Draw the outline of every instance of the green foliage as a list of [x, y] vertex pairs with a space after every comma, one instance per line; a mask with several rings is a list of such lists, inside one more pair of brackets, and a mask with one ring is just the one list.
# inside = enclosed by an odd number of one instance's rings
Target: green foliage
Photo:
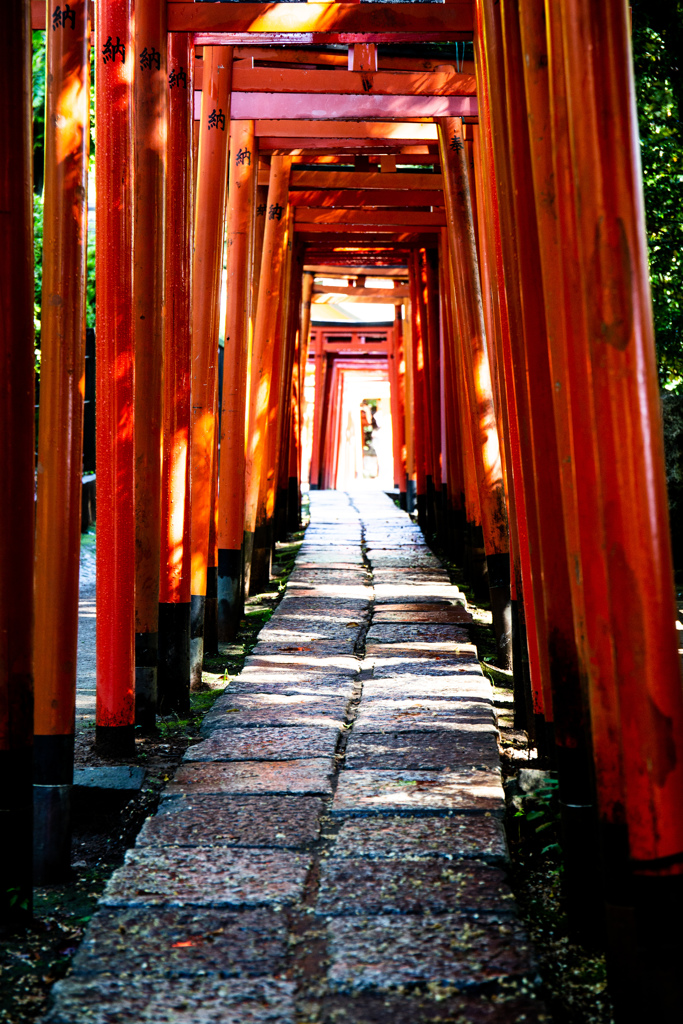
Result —
[[667, 390], [683, 393], [683, 132], [680, 119], [681, 99], [683, 92], [683, 3], [679, 0], [641, 0], [633, 4], [633, 46], [651, 277], [652, 296], [660, 382]]
[[44, 31], [33, 31], [32, 36], [32, 89], [34, 172], [34, 190], [41, 194], [43, 189], [44, 146], [45, 134], [45, 88], [46, 66], [46, 47]]

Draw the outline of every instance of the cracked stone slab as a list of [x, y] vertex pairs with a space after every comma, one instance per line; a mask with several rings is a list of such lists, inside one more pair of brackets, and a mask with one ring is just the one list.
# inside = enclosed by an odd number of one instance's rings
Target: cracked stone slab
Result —
[[401, 811], [434, 813], [451, 811], [461, 813], [495, 813], [502, 816], [506, 809], [499, 771], [487, 770], [398, 771], [390, 770], [359, 769], [341, 771], [331, 810], [332, 815], [355, 815], [396, 813]]
[[[517, 989], [523, 987], [515, 981], [505, 984], [506, 992], [492, 994], [460, 994], [449, 988], [430, 994], [408, 990], [399, 993], [365, 991], [325, 996], [316, 1007], [317, 1017], [310, 1017], [324, 1024], [338, 1024], [345, 1022], [356, 1024], [433, 1024], [439, 1022], [458, 1024], [551, 1024], [551, 1018], [540, 1001], [534, 998], [534, 994], [518, 996]], [[310, 1001], [305, 1004], [305, 1013], [314, 1004]]]
[[216, 730], [204, 740], [189, 747], [184, 755], [183, 762], [268, 761], [285, 761], [307, 758], [332, 757], [335, 753], [340, 730], [297, 727], [264, 727], [259, 729], [242, 729]]
[[124, 863], [111, 877], [100, 900], [100, 906], [179, 906], [190, 905], [219, 907], [280, 906], [294, 903], [301, 897], [312, 858], [306, 854], [283, 850], [224, 848], [218, 859], [212, 846], [204, 847], [175, 847], [164, 849], [141, 847], [127, 851]]
[[394, 579], [393, 582], [384, 582], [374, 581], [374, 598], [377, 608], [403, 601], [408, 601], [413, 604], [461, 601], [465, 599], [461, 592], [446, 581], [439, 582], [409, 583]]
[[490, 912], [511, 913], [515, 911], [514, 897], [506, 881], [505, 872], [496, 867], [465, 861], [446, 862], [435, 858], [404, 860], [371, 860], [364, 858], [332, 858], [321, 863], [321, 879], [316, 908], [317, 913], [327, 915], [411, 914], [429, 912], [441, 913], [453, 910], [475, 914]]
[[361, 703], [359, 714], [354, 724], [354, 732], [421, 731], [458, 730], [462, 724], [480, 723], [491, 726], [495, 725], [494, 713], [490, 702], [465, 698], [442, 700], [435, 698], [393, 700], [378, 698]]
[[338, 601], [342, 604], [352, 602], [365, 606], [372, 600], [372, 589], [369, 585], [355, 584], [328, 584], [323, 582], [307, 585], [297, 585], [291, 586], [291, 578], [287, 586], [286, 597], [297, 602], [316, 601], [326, 602], [331, 601]]
[[237, 912], [210, 908], [137, 908], [101, 909], [92, 919], [73, 962], [73, 972], [78, 975], [105, 974], [123, 977], [140, 973], [167, 979], [202, 974], [212, 974], [224, 978], [274, 975], [283, 971], [287, 948], [288, 933], [281, 914], [262, 908]]
[[491, 727], [487, 730], [467, 731], [463, 729], [444, 732], [357, 733], [352, 731], [346, 750], [344, 764], [345, 769], [372, 769], [412, 771], [417, 770], [462, 769], [499, 769], [500, 757], [497, 740], [498, 731]]
[[286, 695], [265, 693], [231, 695], [227, 701], [219, 700], [205, 717], [200, 730], [203, 735], [216, 729], [229, 729], [240, 726], [258, 727], [269, 726], [324, 726], [340, 728], [344, 722], [347, 702], [345, 698], [332, 698], [306, 694]]
[[452, 642], [448, 641], [432, 642], [417, 641], [388, 643], [375, 643], [371, 641], [366, 644], [366, 658], [373, 658], [373, 664], [388, 664], [387, 659], [394, 658], [404, 661], [421, 659], [419, 671], [428, 671], [427, 664], [431, 661], [437, 668], [440, 663], [462, 664], [467, 658], [475, 671], [478, 665], [477, 652], [476, 646], [468, 642]]
[[410, 643], [469, 642], [469, 633], [465, 628], [449, 623], [445, 624], [413, 623], [404, 620], [400, 623], [391, 623], [385, 622], [373, 623], [367, 635], [367, 644], [403, 644]]
[[227, 763], [187, 763], [178, 768], [173, 779], [165, 789], [169, 795], [192, 795], [196, 793], [279, 793], [283, 794], [296, 793], [327, 794], [331, 792], [331, 775], [334, 770], [333, 758], [311, 757], [312, 758], [275, 761], [234, 761]]
[[468, 653], [464, 655], [457, 654], [435, 655], [421, 651], [388, 649], [378, 645], [372, 647], [373, 653], [365, 659], [367, 666], [373, 668], [373, 680], [402, 681], [411, 684], [427, 677], [443, 677], [445, 681], [466, 685], [469, 681], [478, 686], [486, 683], [491, 691], [490, 682], [484, 675], [476, 658]]
[[471, 859], [498, 864], [506, 864], [508, 860], [507, 847], [503, 825], [497, 818], [490, 816], [467, 815], [458, 817], [433, 817], [355, 818], [344, 821], [337, 835], [334, 850], [334, 858], [366, 858], [374, 860], [406, 860], [427, 857], [451, 860]]
[[368, 586], [370, 579], [369, 573], [364, 566], [352, 565], [346, 568], [328, 566], [324, 568], [307, 566], [297, 563], [289, 577], [287, 584], [287, 590], [289, 591], [298, 586], [308, 588], [312, 585], [323, 584], [327, 586]]
[[[270, 621], [275, 621], [281, 614], [290, 614], [299, 615], [312, 613], [316, 615], [320, 614], [328, 618], [349, 619], [361, 614], [366, 618], [372, 597], [371, 588], [361, 588], [369, 591], [369, 594], [354, 598], [342, 593], [335, 596], [333, 594], [321, 595], [312, 594], [305, 591], [295, 591], [290, 595], [286, 596], [275, 611]], [[330, 587], [329, 590], [342, 589]]]
[[315, 841], [320, 833], [320, 819], [324, 804], [320, 797], [304, 795], [278, 795], [266, 794], [252, 795], [198, 794], [191, 797], [169, 797], [165, 794], [156, 815], [147, 818], [136, 840], [136, 846], [229, 846], [297, 848]]
[[445, 605], [435, 605], [411, 603], [406, 604], [386, 605], [379, 607], [373, 614], [373, 624], [392, 623], [446, 624], [451, 623], [468, 623], [472, 621], [472, 616], [461, 604]]
[[177, 980], [173, 985], [159, 985], [158, 979], [138, 975], [133, 978], [68, 978], [57, 983], [52, 991], [52, 1007], [43, 1020], [43, 1024], [294, 1024], [294, 983], [279, 979], [222, 979], [201, 976]]
[[438, 584], [443, 585], [450, 591], [454, 589], [447, 571], [437, 565], [428, 567], [415, 566], [396, 566], [390, 567], [378, 566], [373, 569], [374, 586], [390, 584], [402, 586], [410, 583], [422, 585]]
[[329, 984], [338, 990], [391, 989], [399, 986], [421, 984], [465, 991], [498, 983], [506, 988], [509, 996], [519, 996], [532, 989], [535, 967], [529, 943], [523, 928], [515, 918], [492, 914], [481, 915], [476, 921], [458, 912], [430, 917], [405, 917], [381, 916], [368, 919], [338, 918], [327, 924], [330, 955]]

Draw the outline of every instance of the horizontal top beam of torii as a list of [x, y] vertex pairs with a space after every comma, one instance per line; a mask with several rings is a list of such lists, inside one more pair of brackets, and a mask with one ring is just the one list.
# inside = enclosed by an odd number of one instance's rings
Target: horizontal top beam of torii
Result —
[[[296, 44], [378, 42], [458, 41], [472, 39], [474, 29], [472, 0], [458, 0], [446, 3], [275, 3], [191, 2], [184, 0], [167, 0], [168, 31], [195, 33], [195, 42], [210, 44], [259, 44], [271, 42]], [[32, 27], [36, 30], [46, 28], [46, 3], [42, 0], [32, 0]]]

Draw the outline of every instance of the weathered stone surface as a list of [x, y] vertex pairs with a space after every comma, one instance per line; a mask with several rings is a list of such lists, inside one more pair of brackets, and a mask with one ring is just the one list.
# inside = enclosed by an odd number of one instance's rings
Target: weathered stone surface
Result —
[[404, 621], [400, 623], [373, 623], [367, 635], [367, 644], [376, 644], [436, 643], [442, 642], [459, 643], [469, 643], [469, 635], [466, 629], [453, 624], [443, 624], [413, 623]]
[[254, 672], [241, 674], [232, 681], [226, 691], [230, 694], [246, 694], [267, 693], [281, 695], [316, 695], [320, 697], [343, 697], [348, 701], [354, 693], [354, 680], [348, 676], [326, 676], [315, 674], [307, 676], [303, 674], [298, 679], [296, 673], [288, 673]]
[[498, 769], [500, 758], [497, 740], [497, 731], [491, 726], [488, 730], [482, 729], [467, 731], [463, 728], [444, 732], [410, 732], [362, 733], [352, 732], [346, 750], [344, 764], [345, 769], [420, 770], [463, 769], [473, 768]]
[[239, 726], [317, 726], [340, 727], [344, 723], [347, 701], [343, 698], [332, 698], [313, 695], [286, 695], [263, 693], [230, 695], [227, 700], [219, 699], [212, 710], [203, 720], [201, 731], [205, 734], [215, 729], [227, 729]]
[[114, 765], [112, 766], [90, 767], [74, 769], [73, 778], [73, 786], [90, 790], [98, 790], [130, 792], [138, 791], [142, 786], [146, 773], [145, 768], [127, 765]]
[[328, 924], [331, 965], [328, 977], [331, 985], [339, 989], [356, 990], [369, 988], [390, 989], [401, 985], [428, 984], [462, 990], [473, 989], [494, 983], [507, 983], [527, 979], [530, 988], [534, 967], [524, 930], [516, 920], [505, 915], [486, 914], [474, 921], [458, 912], [433, 917], [399, 918], [384, 916], [369, 919], [337, 918]]
[[192, 905], [222, 907], [262, 906], [290, 904], [300, 898], [311, 861], [310, 855], [283, 850], [225, 848], [218, 859], [212, 846], [158, 849], [154, 847], [142, 847], [127, 851], [124, 865], [116, 871], [108, 883], [100, 902], [104, 906]]
[[390, 554], [382, 552], [375, 551], [367, 553], [373, 568], [408, 568], [412, 570], [416, 567], [433, 568], [439, 568], [439, 562], [434, 555], [417, 551], [408, 551], [404, 554]]
[[373, 567], [373, 578], [375, 587], [387, 584], [403, 586], [410, 583], [422, 585], [429, 584], [439, 584], [444, 585], [451, 591], [453, 586], [446, 570], [437, 565], [427, 567], [414, 565], [412, 566], [395, 566], [389, 567], [379, 566]]
[[379, 645], [373, 645], [372, 655], [366, 659], [367, 666], [373, 666], [373, 680], [386, 679], [401, 682], [405, 679], [406, 683], [410, 684], [428, 676], [432, 677], [439, 676], [456, 681], [458, 679], [479, 681], [477, 685], [487, 684], [489, 688], [487, 692], [491, 693], [490, 683], [483, 674], [475, 657], [465, 647], [465, 653], [439, 655], [417, 650], [397, 650]]
[[290, 634], [283, 642], [260, 641], [253, 650], [254, 657], [296, 655], [301, 656], [304, 664], [323, 667], [326, 663], [330, 664], [332, 659], [340, 657], [352, 657], [354, 653], [355, 633], [348, 629], [350, 636], [344, 641], [328, 639], [312, 640], [303, 640], [298, 636]]
[[117, 910], [101, 909], [93, 918], [73, 963], [74, 973], [81, 975], [106, 973], [121, 977], [137, 973], [169, 979], [201, 973], [229, 977], [271, 976], [282, 972], [287, 951], [287, 931], [281, 915], [270, 909], [232, 911], [207, 908], [153, 909], [136, 907]]
[[459, 730], [463, 724], [479, 724], [490, 726], [495, 725], [492, 707], [488, 702], [462, 699], [443, 700], [426, 698], [417, 701], [412, 699], [400, 700], [390, 700], [378, 698], [362, 703], [354, 727], [354, 732], [416, 731]]
[[283, 761], [306, 758], [333, 757], [339, 737], [339, 730], [333, 728], [279, 727], [264, 727], [259, 729], [218, 729], [203, 741], [187, 748], [184, 758], [184, 762], [259, 761]]
[[311, 613], [307, 615], [281, 615], [269, 622], [260, 632], [260, 642], [266, 644], [284, 644], [289, 645], [300, 642], [307, 643], [329, 640], [339, 642], [349, 641], [352, 649], [360, 631], [364, 619], [360, 615], [344, 617], [338, 617], [315, 615]]
[[426, 604], [407, 603], [403, 605], [392, 605], [380, 606], [373, 615], [373, 624], [386, 623], [419, 623], [431, 624], [468, 623], [472, 621], [472, 615], [460, 604], [438, 606]]
[[447, 580], [420, 583], [406, 582], [400, 577], [392, 582], [381, 582], [376, 580], [374, 584], [374, 600], [378, 609], [386, 605], [404, 601], [416, 604], [422, 603], [451, 602], [465, 599], [458, 589], [450, 585]]
[[332, 805], [332, 815], [397, 813], [401, 811], [424, 812], [452, 811], [461, 813], [484, 812], [503, 814], [505, 807], [499, 771], [475, 770], [446, 771], [345, 770], [341, 772]]
[[316, 567], [305, 567], [298, 562], [289, 578], [287, 585], [287, 593], [298, 587], [308, 588], [312, 585], [341, 586], [367, 586], [370, 582], [370, 575], [364, 566], [350, 565], [346, 568], [333, 567], [328, 565], [324, 568]]
[[334, 847], [334, 858], [369, 858], [375, 860], [397, 859], [404, 861], [418, 857], [435, 857], [450, 860], [471, 859], [502, 864], [507, 861], [507, 848], [503, 824], [493, 816], [464, 815], [459, 817], [430, 817], [356, 818], [344, 821], [338, 833]]
[[[471, 659], [471, 664], [478, 664], [477, 659], [476, 647], [469, 642], [431, 641], [417, 641], [388, 643], [378, 643], [370, 641], [365, 648], [366, 658], [373, 659], [373, 664], [377, 664], [377, 659], [399, 658], [415, 660], [419, 658], [438, 666], [439, 662], [449, 662], [456, 664], [467, 658]], [[421, 664], [419, 671], [423, 670]], [[425, 670], [429, 671], [426, 665]]]
[[223, 979], [201, 976], [178, 980], [170, 985], [160, 985], [158, 979], [138, 975], [134, 978], [68, 978], [56, 984], [53, 990], [53, 1006], [44, 1019], [44, 1024], [294, 1024], [293, 983], [278, 979]]
[[467, 861], [446, 862], [433, 858], [414, 859], [410, 861], [394, 860], [375, 861], [364, 858], [330, 858], [322, 863], [320, 887], [316, 907], [318, 913], [329, 915], [370, 915], [374, 914], [440, 912], [455, 910], [470, 913], [514, 911], [514, 897], [505, 880], [505, 873], [498, 868]]
[[515, 982], [505, 984], [505, 988], [511, 990], [511, 994], [498, 992], [492, 995], [482, 994], [459, 994], [450, 989], [437, 990], [434, 995], [408, 990], [395, 994], [385, 991], [376, 994], [371, 991], [356, 991], [323, 997], [317, 1009], [319, 1024], [339, 1024], [343, 1021], [355, 1024], [434, 1024], [438, 1022], [458, 1024], [551, 1024], [551, 1018], [540, 1001], [533, 998], [533, 992], [528, 996], [517, 996], [516, 991], [523, 986]]
[[276, 651], [266, 651], [258, 643], [253, 652], [246, 658], [242, 676], [254, 670], [263, 670], [301, 673], [310, 676], [316, 673], [327, 675], [357, 675], [360, 668], [360, 660], [353, 655], [333, 651], [328, 654], [322, 654], [311, 647], [283, 647]]
[[191, 797], [165, 797], [156, 815], [147, 819], [136, 841], [136, 846], [226, 846], [294, 848], [304, 846], [318, 839], [323, 803], [320, 797], [301, 795], [232, 795], [198, 794]]
[[475, 700], [492, 705], [491, 686], [483, 676], [467, 675], [433, 675], [417, 676], [405, 674], [364, 680], [362, 686], [363, 701], [371, 701], [377, 699], [395, 700], [446, 699], [464, 699]]
[[285, 597], [272, 616], [270, 622], [276, 621], [283, 615], [320, 615], [325, 618], [350, 620], [359, 615], [366, 617], [370, 608], [371, 594], [371, 588], [361, 588], [370, 591], [369, 595], [358, 598], [350, 598], [346, 594], [319, 596], [306, 595], [306, 591], [299, 591]]
[[333, 758], [319, 758], [273, 761], [233, 761], [229, 763], [192, 763], [181, 766], [165, 790], [170, 795], [191, 795], [195, 793], [331, 793], [330, 776], [334, 769]]
[[318, 583], [313, 582], [292, 584], [290, 579], [286, 593], [288, 599], [296, 599], [297, 603], [301, 601], [318, 601], [325, 602], [329, 601], [347, 604], [356, 602], [365, 606], [372, 598], [372, 588], [366, 585], [356, 584], [336, 584], [322, 582]]

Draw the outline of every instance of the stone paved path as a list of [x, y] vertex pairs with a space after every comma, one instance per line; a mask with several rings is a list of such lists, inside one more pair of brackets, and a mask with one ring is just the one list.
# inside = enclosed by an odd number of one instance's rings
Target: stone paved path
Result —
[[492, 694], [468, 639], [465, 603], [411, 521], [383, 495], [316, 492], [311, 495], [312, 519], [284, 597], [238, 677], [203, 722], [203, 740], [192, 747], [120, 870], [112, 877], [67, 979], [56, 986], [48, 1023], [153, 1024], [419, 1024], [433, 1021], [502, 1024], [548, 1020], [532, 993], [535, 968], [506, 878], [506, 849], [501, 820], [504, 811]]

